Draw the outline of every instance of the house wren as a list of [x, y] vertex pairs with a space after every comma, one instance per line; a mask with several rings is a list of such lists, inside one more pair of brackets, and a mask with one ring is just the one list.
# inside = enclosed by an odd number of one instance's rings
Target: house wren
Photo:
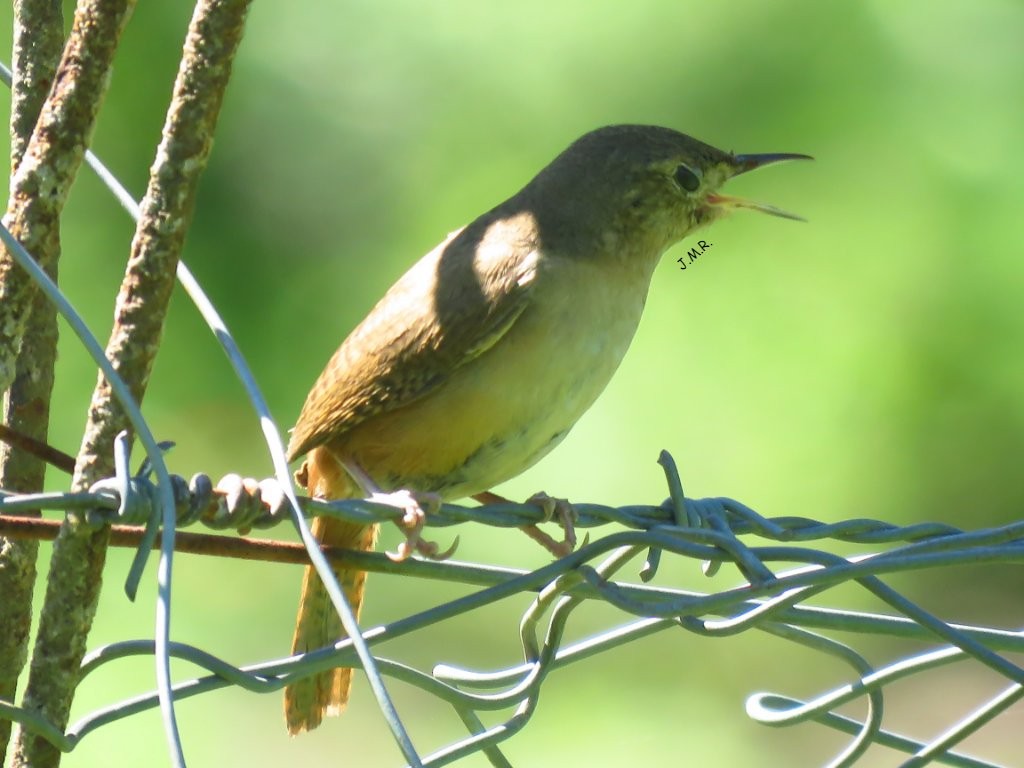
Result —
[[[774, 207], [719, 194], [718, 189], [731, 177], [776, 161], [808, 157], [797, 154], [732, 155], [668, 128], [622, 124], [598, 129], [577, 140], [516, 194], [449, 237], [402, 276], [340, 346], [310, 391], [290, 440], [289, 459], [308, 455], [298, 476], [311, 496], [337, 499], [405, 489], [452, 499], [478, 494], [523, 472], [559, 443], [600, 394], [619, 365], [637, 329], [654, 270], [664, 250], [737, 206], [796, 219]], [[285, 699], [287, 727], [292, 734], [316, 727], [324, 715], [339, 713], [348, 699], [352, 669], [334, 669], [289, 685]], [[306, 567], [293, 646], [294, 654], [333, 644], [343, 636], [342, 626], [316, 572]], [[321, 517], [314, 520], [313, 531], [324, 544], [362, 550], [373, 548], [378, 527]], [[366, 572], [339, 568], [335, 572], [350, 604], [359, 615]]]

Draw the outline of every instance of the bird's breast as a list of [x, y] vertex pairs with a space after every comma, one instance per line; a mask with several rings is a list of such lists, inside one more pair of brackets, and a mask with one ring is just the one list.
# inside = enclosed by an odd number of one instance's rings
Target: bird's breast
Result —
[[458, 498], [484, 491], [522, 472], [553, 448], [600, 395], [623, 358], [639, 322], [651, 278], [583, 260], [542, 259], [528, 305], [506, 334], [486, 351], [459, 367], [444, 384], [419, 401], [368, 420], [348, 435], [348, 450], [379, 485], [435, 491], [447, 498]]

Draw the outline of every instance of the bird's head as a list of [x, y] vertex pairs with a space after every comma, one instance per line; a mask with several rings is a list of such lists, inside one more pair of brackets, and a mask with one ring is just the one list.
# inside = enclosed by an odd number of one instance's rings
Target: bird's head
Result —
[[737, 208], [747, 208], [794, 220], [801, 218], [769, 205], [723, 194], [719, 190], [730, 178], [768, 164], [791, 159], [810, 159], [808, 155], [787, 153], [737, 154], [726, 152], [668, 128], [638, 125], [618, 125], [601, 128], [582, 136], [556, 158], [519, 194], [531, 209], [546, 244], [564, 252], [570, 248], [580, 255], [605, 253], [612, 258], [658, 257], [663, 251], [695, 230]]

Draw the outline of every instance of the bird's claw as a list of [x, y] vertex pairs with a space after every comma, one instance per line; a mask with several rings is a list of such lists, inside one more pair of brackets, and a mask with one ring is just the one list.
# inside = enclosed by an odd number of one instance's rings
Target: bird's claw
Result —
[[422, 539], [422, 531], [426, 521], [427, 514], [433, 514], [440, 508], [441, 500], [436, 493], [416, 493], [405, 490], [388, 493], [375, 493], [370, 496], [371, 501], [387, 504], [403, 510], [404, 514], [396, 523], [406, 537], [398, 546], [396, 552], [386, 552], [387, 556], [394, 562], [403, 562], [415, 553], [432, 560], [444, 560], [452, 555], [458, 543], [458, 538], [446, 551], [441, 551], [437, 543]]
[[573, 506], [567, 499], [552, 497], [542, 491], [532, 495], [526, 502], [539, 506], [542, 510], [544, 515], [544, 523], [556, 518], [564, 533], [563, 539], [560, 543], [534, 525], [529, 525], [522, 528], [526, 534], [539, 543], [556, 557], [563, 557], [574, 551], [577, 541], [575, 530], [575, 523], [578, 519], [578, 514]]

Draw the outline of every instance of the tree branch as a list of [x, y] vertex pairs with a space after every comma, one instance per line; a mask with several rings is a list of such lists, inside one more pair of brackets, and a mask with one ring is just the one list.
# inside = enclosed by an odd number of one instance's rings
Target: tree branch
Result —
[[[126, 271], [115, 307], [115, 323], [105, 352], [137, 401], [142, 400], [160, 341], [176, 269], [194, 206], [197, 181], [205, 168], [233, 58], [240, 40], [249, 0], [199, 0], [191, 22], [173, 94], [145, 196]], [[39, 630], [23, 705], [40, 712], [58, 727], [65, 729], [89, 630], [95, 615], [110, 529], [85, 526], [77, 515], [67, 517], [54, 544]], [[112, 471], [111, 447], [115, 435], [128, 425], [122, 409], [116, 404], [106, 381], [101, 377], [93, 396], [72, 489], [83, 489]], [[14, 768], [45, 768], [59, 764], [60, 753], [42, 738], [22, 733], [15, 756]], [[116, 30], [106, 29], [111, 45], [116, 45]], [[107, 2], [82, 3], [106, 10]]]
[[[44, 104], [51, 89], [64, 45], [62, 4], [51, 0], [15, 0], [11, 95], [11, 173], [13, 178], [21, 165]], [[37, 291], [33, 291], [12, 381], [3, 401], [3, 422], [28, 439], [46, 443], [57, 339], [56, 309]], [[32, 597], [35, 583], [38, 546], [35, 541], [0, 538], [0, 623], [0, 698], [15, 701], [18, 679], [25, 664], [32, 616]], [[0, 446], [0, 486], [28, 493], [41, 491], [45, 476], [45, 464], [33, 454], [5, 445]], [[59, 254], [59, 229], [56, 215], [38, 222], [39, 238], [51, 247], [43, 256], [48, 274], [56, 280]], [[4, 764], [11, 732], [11, 721], [0, 720], [0, 764]]]

